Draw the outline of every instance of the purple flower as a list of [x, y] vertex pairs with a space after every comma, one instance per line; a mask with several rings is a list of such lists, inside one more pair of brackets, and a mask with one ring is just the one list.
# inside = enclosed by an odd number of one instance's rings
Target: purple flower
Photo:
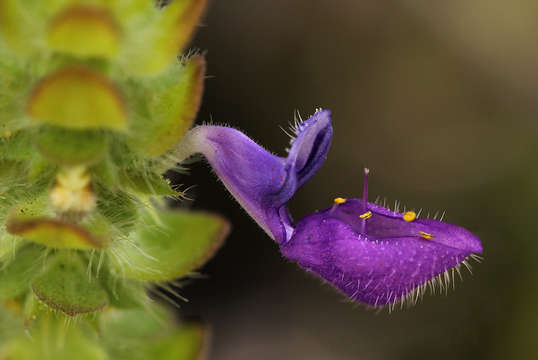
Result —
[[458, 226], [431, 219], [419, 219], [416, 213], [410, 211], [403, 214], [368, 202], [368, 171], [365, 172], [363, 199], [350, 199], [336, 198], [333, 207], [307, 216], [294, 225], [288, 212], [286, 204], [298, 188], [308, 181], [321, 166], [326, 157], [332, 138], [332, 130], [329, 110], [317, 112], [305, 122], [296, 124], [295, 135], [286, 158], [276, 156], [268, 152], [242, 133], [232, 128], [216, 126], [198, 126], [187, 134], [178, 149], [181, 160], [194, 153], [202, 153], [227, 188], [242, 206], [273, 239], [280, 245], [282, 254], [309, 271], [316, 274], [354, 300], [374, 306], [392, 305], [410, 295], [418, 295], [432, 279], [441, 276], [446, 279], [449, 269], [459, 270], [459, 266], [475, 253], [482, 252], [480, 240], [470, 232]]
[[282, 243], [290, 239], [293, 229], [286, 205], [297, 189], [310, 179], [319, 169], [326, 157], [332, 138], [332, 129], [329, 110], [321, 110], [305, 121], [297, 124], [293, 130], [296, 136], [292, 141], [286, 158], [279, 157], [268, 152], [244, 134], [233, 128], [218, 126], [197, 126], [188, 132], [178, 147], [179, 157], [184, 158], [194, 153], [202, 153], [228, 190], [256, 222], [278, 243]]

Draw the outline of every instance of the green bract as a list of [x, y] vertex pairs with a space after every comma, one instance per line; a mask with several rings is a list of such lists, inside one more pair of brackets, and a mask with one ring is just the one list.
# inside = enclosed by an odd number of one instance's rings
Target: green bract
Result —
[[145, 225], [137, 231], [131, 233], [127, 242], [119, 243], [114, 260], [114, 267], [128, 278], [150, 281], [169, 281], [186, 275], [207, 261], [218, 249], [229, 230], [227, 222], [218, 216], [201, 213], [178, 211], [167, 211], [156, 214], [146, 214], [139, 220]]
[[202, 95], [206, 60], [199, 54], [183, 55], [183, 51], [205, 10], [206, 0], [175, 0], [166, 2], [145, 0], [0, 0], [0, 222], [0, 303], [0, 359], [199, 359], [205, 347], [206, 331], [199, 324], [178, 324], [165, 307], [149, 299], [148, 290], [187, 275], [204, 264], [219, 248], [229, 229], [228, 222], [216, 215], [167, 209], [163, 197], [180, 198], [184, 195], [162, 175], [168, 168], [175, 166], [171, 152], [195, 119]]
[[51, 314], [46, 314], [36, 320], [32, 327], [32, 337], [22, 337], [9, 340], [0, 350], [0, 358], [6, 359], [29, 360], [35, 359], [52, 360], [69, 360], [73, 359], [88, 360], [106, 360], [110, 359], [107, 355], [106, 351], [100, 346], [98, 337], [94, 334], [94, 330], [85, 323], [74, 326], [67, 327], [62, 318]]
[[0, 273], [0, 282], [2, 285], [0, 288], [0, 300], [4, 301], [16, 299], [28, 292], [31, 280], [38, 274], [44, 262], [43, 255], [43, 248], [29, 244], [18, 251], [16, 257], [4, 262], [4, 268]]
[[31, 282], [31, 287], [33, 292], [43, 303], [52, 308], [71, 316], [98, 311], [104, 308], [108, 302], [107, 295], [98, 282], [91, 280], [77, 254], [59, 253], [52, 262], [49, 263], [46, 270]]
[[[147, 98], [146, 107], [140, 109], [137, 115], [133, 120], [133, 130], [130, 141], [133, 148], [138, 149], [139, 153], [151, 156], [158, 156], [173, 148], [186, 131], [190, 128], [198, 110], [203, 89], [203, 82], [205, 74], [205, 62], [202, 56], [196, 55], [184, 61], [182, 67], [173, 67], [157, 78], [148, 79], [138, 82], [131, 82], [129, 92], [134, 101]], [[147, 118], [153, 119], [148, 125]]]
[[79, 129], [106, 128], [118, 130], [124, 130], [127, 125], [127, 115], [121, 93], [117, 90], [114, 84], [105, 77], [87, 67], [77, 67], [64, 68], [47, 76], [35, 86], [29, 97], [27, 108], [28, 113], [35, 121], [68, 128]]
[[44, 126], [39, 129], [39, 133], [36, 136], [36, 147], [41, 154], [51, 162], [60, 165], [71, 166], [81, 164], [86, 164], [90, 165], [95, 163], [103, 157], [108, 150], [107, 134], [101, 131], [95, 130], [75, 130], [49, 126]]
[[[208, 331], [204, 327], [194, 324], [182, 324], [178, 329], [170, 320], [170, 314], [160, 309], [149, 307], [143, 311], [139, 309], [115, 311], [108, 312], [102, 316], [100, 325], [104, 330], [105, 345], [116, 360], [140, 360], [153, 359], [174, 360], [178, 359], [193, 360], [198, 360], [205, 351], [207, 344]], [[111, 339], [120, 339], [113, 343]]]

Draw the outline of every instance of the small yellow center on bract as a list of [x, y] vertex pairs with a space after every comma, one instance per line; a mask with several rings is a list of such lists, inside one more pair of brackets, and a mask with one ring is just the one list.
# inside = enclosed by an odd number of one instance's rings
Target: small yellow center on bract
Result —
[[340, 204], [344, 204], [347, 200], [347, 199], [339, 197], [338, 197], [334, 199], [334, 203], [338, 205]]
[[369, 211], [365, 213], [360, 215], [359, 217], [362, 219], [368, 219], [372, 217], [372, 213], [373, 212]]
[[434, 235], [421, 231], [420, 234], [421, 237], [425, 239], [433, 239], [434, 237]]
[[96, 197], [90, 186], [91, 179], [84, 166], [76, 166], [63, 169], [58, 173], [56, 178], [57, 182], [51, 191], [50, 198], [52, 205], [58, 210], [62, 212], [70, 212], [85, 213], [93, 210], [96, 204]]
[[409, 222], [414, 221], [416, 218], [416, 213], [412, 211], [407, 211], [403, 216], [404, 221]]

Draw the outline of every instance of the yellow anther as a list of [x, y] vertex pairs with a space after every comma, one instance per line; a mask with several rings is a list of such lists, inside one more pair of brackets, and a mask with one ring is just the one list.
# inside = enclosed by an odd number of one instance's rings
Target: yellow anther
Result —
[[365, 213], [360, 215], [359, 217], [362, 219], [368, 219], [372, 217], [372, 213], [373, 212], [369, 211]]
[[428, 239], [433, 239], [434, 237], [434, 235], [421, 231], [420, 230], [420, 234], [422, 238], [426, 239], [430, 240]]
[[409, 222], [410, 222], [416, 219], [416, 213], [412, 211], [407, 211], [403, 216], [404, 221]]
[[344, 204], [347, 200], [347, 199], [339, 197], [338, 197], [334, 199], [334, 203], [338, 205], [340, 204]]

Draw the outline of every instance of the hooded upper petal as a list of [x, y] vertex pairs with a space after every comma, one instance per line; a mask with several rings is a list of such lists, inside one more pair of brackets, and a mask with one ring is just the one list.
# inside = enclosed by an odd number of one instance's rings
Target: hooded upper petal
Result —
[[320, 169], [327, 156], [328, 151], [331, 144], [333, 131], [331, 126], [330, 111], [326, 110], [322, 110], [317, 112], [307, 120], [298, 124], [294, 130], [296, 135], [292, 141], [288, 156], [286, 160], [286, 165], [296, 177], [296, 186], [297, 188], [303, 185]]
[[323, 109], [296, 127], [296, 138], [292, 141], [288, 156], [284, 158], [273, 155], [241, 132], [233, 128], [218, 126], [197, 126], [187, 133], [177, 149], [181, 159], [195, 153], [202, 153], [225, 186], [241, 205], [271, 237], [280, 243], [287, 240], [293, 231], [291, 220], [285, 205], [299, 187], [305, 183], [321, 166], [326, 157], [332, 138], [332, 130], [329, 111]]
[[[295, 261], [304, 268], [317, 274], [354, 300], [375, 306], [380, 306], [395, 303], [410, 292], [437, 276], [460, 264], [471, 254], [482, 251], [480, 240], [470, 232], [458, 226], [439, 221], [427, 219], [414, 219], [406, 221], [403, 214], [392, 211], [372, 203], [367, 203], [368, 216], [360, 216], [365, 214], [363, 201], [359, 199], [350, 199], [344, 203], [308, 216], [298, 223], [290, 240], [280, 246], [284, 256]], [[367, 223], [363, 231], [362, 221]]]

